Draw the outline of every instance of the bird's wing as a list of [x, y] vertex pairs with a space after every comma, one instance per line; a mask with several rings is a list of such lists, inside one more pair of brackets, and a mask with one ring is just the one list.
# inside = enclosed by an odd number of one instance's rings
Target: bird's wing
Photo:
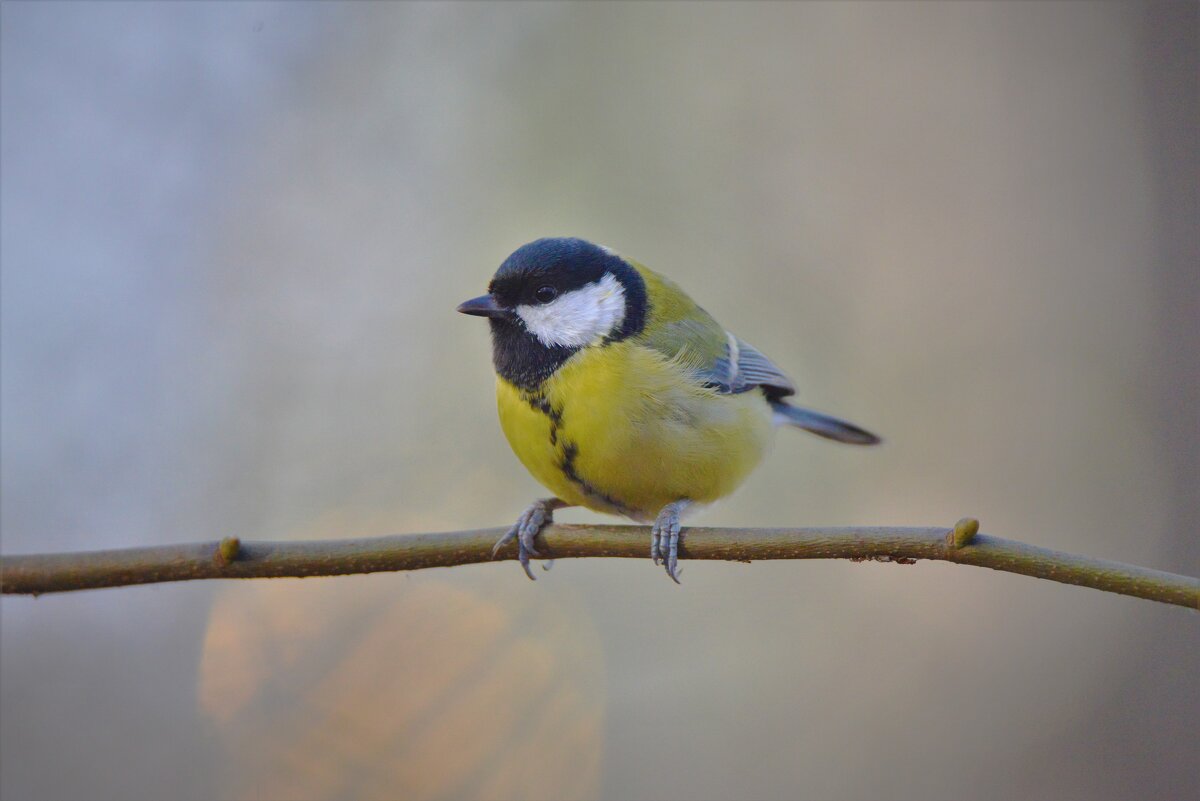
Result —
[[725, 331], [727, 342], [724, 355], [715, 360], [709, 373], [709, 381], [723, 392], [732, 393], [744, 392], [762, 386], [770, 398], [775, 399], [795, 394], [795, 387], [791, 380], [782, 370], [759, 351], [731, 333]]
[[759, 351], [726, 330], [706, 311], [698, 305], [675, 283], [635, 262], [630, 262], [641, 274], [647, 285], [650, 297], [654, 299], [644, 330], [637, 337], [639, 343], [679, 362], [697, 382], [725, 394], [735, 394], [762, 387], [770, 399], [794, 395], [795, 387], [785, 373]]
[[700, 320], [693, 317], [663, 326], [657, 334], [643, 338], [643, 343], [670, 359], [678, 361], [696, 382], [725, 394], [737, 394], [761, 387], [772, 400], [795, 394], [795, 387], [791, 380], [782, 370], [759, 351], [733, 334], [724, 330], [711, 318]]
[[755, 348], [726, 330], [701, 308], [695, 305], [690, 313], [669, 321], [655, 320], [638, 338], [641, 344], [680, 364], [696, 382], [724, 394], [737, 394], [761, 387], [772, 400], [796, 394], [794, 384], [782, 370]]

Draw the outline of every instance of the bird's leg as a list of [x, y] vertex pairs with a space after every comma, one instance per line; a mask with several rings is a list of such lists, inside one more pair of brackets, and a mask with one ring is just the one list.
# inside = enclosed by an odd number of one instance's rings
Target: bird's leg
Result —
[[557, 498], [545, 498], [534, 501], [522, 514], [517, 521], [493, 547], [492, 557], [495, 558], [499, 550], [515, 539], [518, 544], [518, 559], [527, 576], [533, 581], [535, 578], [529, 566], [530, 556], [538, 557], [542, 555], [534, 546], [534, 541], [537, 535], [544, 526], [553, 522], [552, 516], [554, 511], [571, 505]]
[[691, 501], [685, 499], [668, 504], [661, 510], [652, 528], [651, 557], [656, 565], [662, 561], [667, 573], [673, 581], [679, 584], [678, 549], [682, 520], [682, 515], [691, 504]]

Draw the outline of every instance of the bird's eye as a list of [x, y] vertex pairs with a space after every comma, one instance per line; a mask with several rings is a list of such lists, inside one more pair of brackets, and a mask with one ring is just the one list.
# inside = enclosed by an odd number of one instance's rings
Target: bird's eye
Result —
[[539, 303], [546, 304], [554, 300], [558, 294], [558, 290], [552, 286], [542, 286], [536, 290], [534, 294], [536, 299]]

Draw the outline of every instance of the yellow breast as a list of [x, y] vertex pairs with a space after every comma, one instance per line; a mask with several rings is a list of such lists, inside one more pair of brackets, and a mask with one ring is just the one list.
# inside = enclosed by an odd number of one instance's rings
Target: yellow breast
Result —
[[725, 396], [696, 385], [679, 362], [628, 341], [580, 350], [535, 392], [522, 391], [500, 378], [496, 383], [500, 423], [516, 455], [539, 482], [564, 501], [601, 511], [624, 514], [638, 520], [653, 519], [664, 505], [684, 498], [706, 504], [732, 492], [761, 459], [771, 435], [771, 411], [760, 391]]

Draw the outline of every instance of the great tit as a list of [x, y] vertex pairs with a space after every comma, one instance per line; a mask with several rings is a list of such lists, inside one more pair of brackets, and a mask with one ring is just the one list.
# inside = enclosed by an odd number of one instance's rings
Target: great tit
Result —
[[521, 565], [532, 580], [528, 559], [539, 555], [534, 539], [556, 509], [578, 505], [652, 524], [650, 555], [678, 583], [678, 548], [682, 515], [693, 507], [714, 501], [732, 492], [762, 458], [774, 426], [790, 425], [845, 444], [871, 445], [880, 439], [853, 424], [786, 402], [796, 392], [793, 383], [769, 358], [725, 329], [672, 281], [609, 249], [577, 238], [543, 238], [518, 248], [498, 268], [485, 295], [460, 304], [457, 312], [489, 318], [500, 424], [514, 452], [533, 477], [554, 493], [552, 497], [534, 501], [493, 548], [493, 556], [515, 538]]

